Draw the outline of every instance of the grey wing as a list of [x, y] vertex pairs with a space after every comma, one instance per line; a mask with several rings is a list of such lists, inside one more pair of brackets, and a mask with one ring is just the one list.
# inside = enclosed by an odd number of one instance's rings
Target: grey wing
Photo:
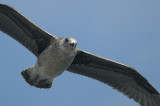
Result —
[[0, 30], [9, 35], [13, 38], [15, 39], [28, 49], [35, 55], [37, 56], [46, 48], [50, 45], [52, 39], [53, 42], [55, 38], [55, 37], [46, 32], [34, 24], [17, 11], [11, 7], [3, 4], [0, 4]]
[[67, 70], [71, 72], [83, 75], [100, 81], [109, 85], [115, 89], [121, 92], [126, 95], [130, 98], [135, 100], [137, 102], [142, 106], [160, 106], [160, 96], [157, 90], [154, 88], [152, 86], [149, 82], [134, 69], [130, 67], [113, 61], [88, 53], [84, 51], [79, 50], [73, 62], [69, 68]]

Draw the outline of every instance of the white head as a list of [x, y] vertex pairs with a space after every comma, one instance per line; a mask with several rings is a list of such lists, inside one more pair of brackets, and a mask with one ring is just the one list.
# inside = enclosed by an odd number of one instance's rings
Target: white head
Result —
[[67, 37], [69, 38], [63, 38], [62, 41], [63, 46], [68, 49], [73, 50], [75, 49], [77, 45], [77, 41], [73, 38], [71, 37]]

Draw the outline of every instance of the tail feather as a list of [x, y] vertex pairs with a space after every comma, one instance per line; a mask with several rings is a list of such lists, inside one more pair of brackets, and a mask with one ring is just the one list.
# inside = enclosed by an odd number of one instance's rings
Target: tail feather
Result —
[[33, 66], [30, 67], [22, 71], [21, 74], [27, 83], [31, 85], [32, 86], [34, 86], [38, 88], [51, 88], [52, 84], [54, 79], [52, 78], [53, 79], [47, 78], [45, 78], [37, 73], [36, 74], [35, 67]]
[[30, 84], [30, 79], [31, 75], [30, 74], [33, 69], [34, 71], [34, 66], [32, 66], [28, 68], [22, 71], [21, 70], [21, 74], [26, 82], [29, 84]]

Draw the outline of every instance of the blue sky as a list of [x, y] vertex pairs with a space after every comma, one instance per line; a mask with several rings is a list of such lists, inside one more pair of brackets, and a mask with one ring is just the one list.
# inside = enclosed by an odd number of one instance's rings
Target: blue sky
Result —
[[[100, 56], [102, 56], [133, 67], [140, 73], [160, 92], [160, 26], [160, 0], [86, 0], [45, 0], [41, 1], [35, 0], [28, 0], [24, 1], [20, 0], [8, 1], [1, 0], [1, 3], [8, 4], [16, 9], [25, 16], [44, 29], [48, 32], [57, 36], [66, 37], [70, 36], [76, 38], [78, 42], [78, 47], [82, 49]], [[1, 70], [0, 79], [1, 88], [0, 93], [0, 105], [3, 106], [30, 106], [101, 106], [139, 106], [138, 104], [112, 88], [98, 81], [79, 75], [67, 72], [64, 73], [55, 79], [55, 82], [52, 88], [47, 90], [34, 88], [28, 85], [23, 79], [20, 74], [20, 71], [33, 65], [36, 61], [36, 57], [25, 48], [17, 42], [5, 34], [0, 31], [0, 72]]]

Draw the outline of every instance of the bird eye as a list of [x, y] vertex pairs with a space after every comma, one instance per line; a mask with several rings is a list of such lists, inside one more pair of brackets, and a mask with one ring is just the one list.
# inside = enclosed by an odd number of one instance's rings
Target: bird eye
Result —
[[65, 42], [68, 42], [69, 41], [67, 37], [65, 40]]

